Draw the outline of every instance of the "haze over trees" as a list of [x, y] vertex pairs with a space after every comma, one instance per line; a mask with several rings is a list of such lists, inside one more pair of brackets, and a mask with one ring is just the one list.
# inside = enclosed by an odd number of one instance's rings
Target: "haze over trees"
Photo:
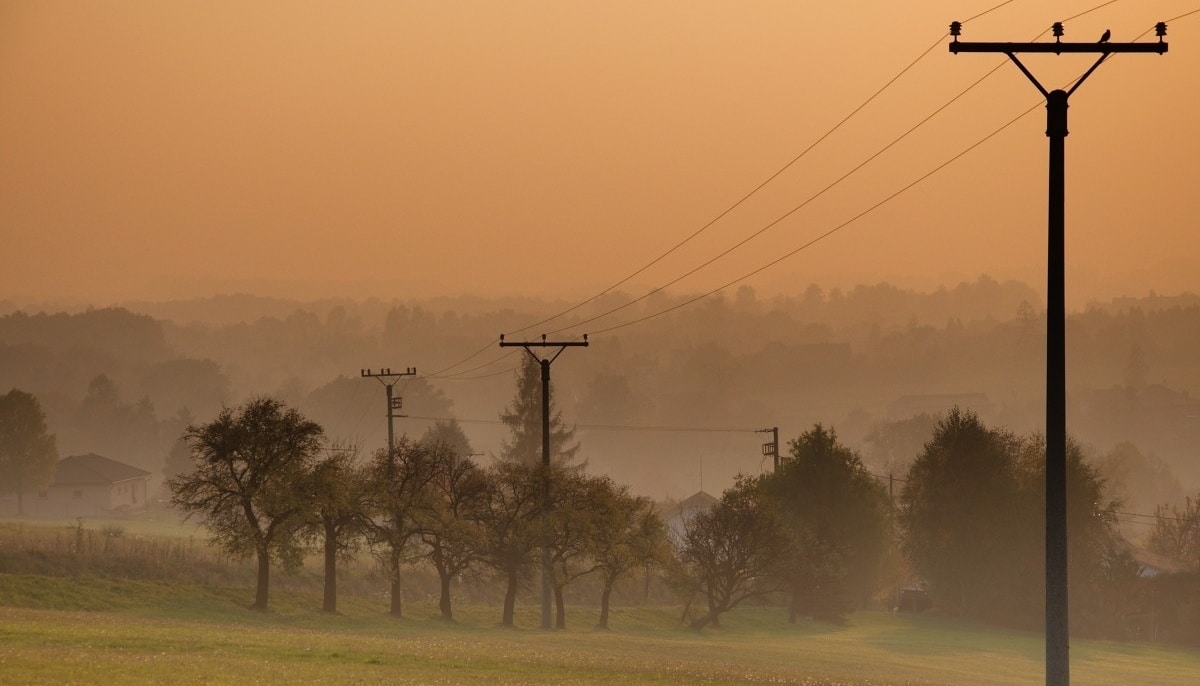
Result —
[[[748, 436], [624, 431], [594, 426], [692, 426], [837, 425], [839, 436], [876, 473], [899, 475], [916, 450], [896, 435], [901, 451], [868, 441], [877, 428], [944, 411], [966, 393], [987, 400], [975, 409], [984, 420], [1024, 435], [1041, 424], [1043, 310], [1037, 293], [1025, 284], [981, 279], [922, 293], [877, 283], [843, 290], [814, 287], [794, 297], [760, 298], [748, 287], [726, 297], [717, 296], [595, 340], [586, 355], [572, 355], [554, 368], [556, 410], [578, 429], [574, 440], [584, 447], [576, 456], [644, 494], [681, 497], [698, 489], [700, 459], [710, 463], [704, 481], [728, 486], [735, 472], [757, 469], [756, 441]], [[415, 365], [423, 373], [402, 389], [407, 416], [399, 429], [416, 435], [439, 419], [458, 418], [478, 451], [499, 453], [512, 437], [506, 426], [487, 422], [515, 398], [510, 378], [497, 358], [478, 357], [435, 378], [424, 376], [467, 358], [516, 321], [533, 321], [564, 310], [564, 304], [526, 299], [447, 298], [420, 302], [343, 300], [305, 303], [243, 296], [136, 305], [149, 315], [116, 308], [73, 313], [0, 315], [0, 387], [18, 387], [38, 397], [63, 455], [97, 452], [159, 474], [176, 438], [188, 424], [212, 420], [218, 408], [269, 392], [324, 426], [329, 435], [373, 449], [384, 444], [382, 398], [354, 372], [372, 364]], [[1200, 354], [1187, 334], [1200, 326], [1200, 297], [1154, 295], [1094, 304], [1070, 315], [1070, 427], [1090, 455], [1102, 455], [1124, 441], [1162, 462], [1188, 491], [1200, 483], [1200, 467], [1188, 456], [1200, 437], [1200, 425], [1189, 418], [1200, 384]], [[661, 293], [626, 308], [630, 319], [683, 302], [680, 295]], [[632, 299], [616, 292], [564, 318], [564, 326]], [[103, 374], [116, 394], [94, 395], [84, 409], [89, 386]], [[116, 423], [94, 421], [104, 413]]]

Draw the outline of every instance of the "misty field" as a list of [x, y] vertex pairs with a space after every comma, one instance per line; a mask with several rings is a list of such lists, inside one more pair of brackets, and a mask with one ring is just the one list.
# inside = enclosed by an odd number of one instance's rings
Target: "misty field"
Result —
[[[1042, 684], [1041, 637], [930, 617], [858, 612], [843, 626], [811, 622], [788, 625], [776, 608], [746, 608], [730, 614], [722, 629], [699, 633], [679, 627], [678, 608], [641, 608], [616, 611], [611, 632], [590, 630], [596, 616], [591, 608], [571, 608], [567, 631], [538, 631], [536, 607], [522, 607], [517, 629], [499, 629], [496, 607], [462, 607], [458, 623], [442, 622], [431, 605], [409, 604], [406, 619], [387, 618], [379, 598], [346, 597], [339, 615], [320, 614], [318, 597], [307, 593], [279, 593], [267, 614], [246, 610], [247, 591], [81, 577], [74, 579], [28, 575], [0, 575], [0, 682], [11, 684], [239, 683], [556, 684], [957, 684]], [[1118, 685], [1132, 684], [1189, 685], [1200, 682], [1200, 652], [1146, 645], [1075, 640], [1073, 644], [1073, 684]]]

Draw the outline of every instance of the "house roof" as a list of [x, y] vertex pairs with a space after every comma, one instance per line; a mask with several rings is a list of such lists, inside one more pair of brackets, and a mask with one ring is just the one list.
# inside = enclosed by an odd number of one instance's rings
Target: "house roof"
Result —
[[70, 456], [57, 462], [53, 486], [102, 485], [109, 485], [121, 482], [150, 476], [150, 472], [93, 453]]
[[1127, 552], [1139, 566], [1139, 576], [1155, 576], [1165, 573], [1169, 574], [1187, 571], [1187, 564], [1169, 556], [1156, 553], [1136, 545], [1123, 536], [1119, 536], [1116, 541], [1117, 547]]
[[701, 490], [680, 502], [679, 505], [680, 510], [688, 511], [689, 510], [707, 510], [718, 502], [719, 499], [706, 492]]

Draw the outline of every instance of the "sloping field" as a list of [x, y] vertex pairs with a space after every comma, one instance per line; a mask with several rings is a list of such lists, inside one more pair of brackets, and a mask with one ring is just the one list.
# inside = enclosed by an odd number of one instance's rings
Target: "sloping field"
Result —
[[[617, 610], [608, 633], [591, 630], [596, 614], [588, 608], [576, 608], [568, 615], [568, 631], [538, 631], [535, 607], [523, 607], [518, 629], [497, 628], [498, 607], [463, 607], [457, 623], [442, 623], [429, 605], [409, 605], [406, 619], [384, 617], [384, 599], [345, 598], [339, 616], [318, 613], [319, 599], [310, 595], [276, 594], [271, 613], [254, 613], [242, 607], [250, 592], [82, 578], [0, 575], [0, 684], [92, 684], [196, 683], [205, 684], [790, 684], [954, 684], [1007, 685], [1043, 683], [1041, 637], [928, 617], [859, 613], [841, 627], [808, 621], [788, 626], [778, 609], [748, 608], [730, 614], [721, 629], [697, 633], [678, 626], [678, 608]], [[1192, 686], [1200, 682], [1200, 652], [1140, 644], [1074, 641], [1072, 683], [1095, 686], [1141, 684]]]

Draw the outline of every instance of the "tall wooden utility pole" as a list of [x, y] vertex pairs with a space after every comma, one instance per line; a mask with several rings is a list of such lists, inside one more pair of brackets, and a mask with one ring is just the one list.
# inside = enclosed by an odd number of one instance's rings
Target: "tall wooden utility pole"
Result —
[[[509, 342], [502, 333], [500, 340], [500, 347], [521, 347], [540, 365], [542, 388], [542, 463], [543, 469], [542, 480], [542, 517], [548, 518], [550, 507], [550, 466], [551, 462], [550, 439], [550, 366], [567, 347], [588, 347], [588, 337], [584, 333], [582, 341], [557, 342], [547, 340], [545, 333], [539, 341]], [[541, 597], [541, 629], [552, 629], [551, 616], [551, 544], [548, 526], [543, 545]], [[540, 357], [532, 351], [533, 347], [556, 347], [560, 349], [550, 357]]]
[[[1063, 24], [1053, 24], [1054, 43], [960, 42], [961, 21], [950, 25], [952, 40], [948, 49], [953, 52], [1005, 53], [1046, 99], [1049, 146], [1047, 312], [1046, 439], [1046, 515], [1045, 548], [1046, 603], [1045, 616], [1046, 644], [1046, 686], [1066, 686], [1070, 683], [1067, 578], [1066, 463], [1065, 316], [1065, 139], [1068, 134], [1068, 99], [1107, 58], [1116, 53], [1166, 53], [1166, 24], [1160, 21], [1156, 27], [1158, 43], [1110, 43], [1107, 30], [1097, 43], [1062, 43]], [[1017, 53], [1089, 53], [1101, 56], [1069, 89], [1048, 91], [1017, 57]]]

